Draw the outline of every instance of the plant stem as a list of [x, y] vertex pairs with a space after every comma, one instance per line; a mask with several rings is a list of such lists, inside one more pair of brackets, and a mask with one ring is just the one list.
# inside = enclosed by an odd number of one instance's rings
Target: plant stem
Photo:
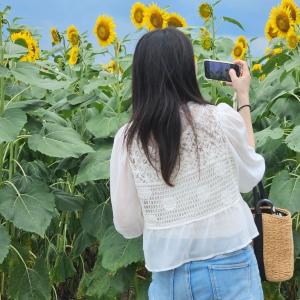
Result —
[[117, 106], [117, 111], [119, 114], [121, 109], [120, 92], [120, 78], [119, 73], [120, 75], [119, 59], [119, 55], [120, 45], [118, 40], [117, 40], [114, 45], [115, 56], [116, 60], [116, 67], [117, 85], [117, 97], [118, 101]]
[[[213, 60], [216, 60], [217, 56], [216, 55], [216, 51], [215, 42], [216, 38], [215, 25], [215, 17], [213, 12], [211, 19], [212, 25], [212, 34], [213, 56]], [[216, 102], [217, 95], [217, 91], [216, 86], [214, 82], [211, 83], [212, 101]]]
[[[3, 63], [4, 56], [3, 41], [2, 31], [3, 29], [3, 15], [1, 11], [0, 16], [0, 64], [2, 67]], [[1, 77], [0, 80], [0, 115], [2, 115], [4, 111], [4, 77]], [[3, 177], [3, 157], [4, 145], [2, 142], [0, 145], [0, 186], [3, 180], [2, 175]]]
[[9, 145], [10, 156], [9, 154], [9, 180], [11, 181], [13, 176], [14, 168], [14, 145], [15, 144], [11, 143]]

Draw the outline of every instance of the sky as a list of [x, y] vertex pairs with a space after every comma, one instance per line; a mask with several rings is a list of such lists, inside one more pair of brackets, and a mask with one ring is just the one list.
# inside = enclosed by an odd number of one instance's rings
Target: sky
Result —
[[[126, 34], [135, 32], [135, 28], [130, 20], [130, 11], [131, 7], [136, 1], [130, 0], [41, 0], [2, 0], [0, 3], [0, 9], [7, 5], [12, 7], [10, 18], [19, 17], [24, 18], [18, 23], [29, 25], [38, 30], [41, 35], [40, 45], [42, 49], [51, 49], [51, 39], [49, 33], [50, 27], [55, 26], [61, 31], [65, 30], [70, 24], [74, 24], [78, 28], [80, 32], [88, 31], [90, 41], [97, 47], [99, 47], [93, 34], [93, 28], [95, 21], [99, 15], [104, 14], [111, 15], [114, 19], [117, 26], [116, 30], [119, 37], [125, 36]], [[235, 25], [223, 22], [217, 26], [217, 34], [234, 38], [239, 35], [243, 34], [250, 38], [257, 37], [252, 46], [252, 55], [259, 56], [263, 54], [267, 43], [264, 37], [264, 27], [272, 7], [279, 4], [281, 0], [222, 0], [217, 7], [215, 12], [217, 17], [227, 16], [236, 19], [244, 25], [245, 32], [235, 26]], [[196, 26], [200, 26], [204, 23], [199, 17], [197, 9], [202, 0], [166, 0], [146, 1], [139, 0], [146, 4], [154, 2], [163, 7], [169, 7], [169, 11], [176, 12], [182, 15], [187, 21], [189, 25]], [[298, 5], [300, 0], [295, 0]]]

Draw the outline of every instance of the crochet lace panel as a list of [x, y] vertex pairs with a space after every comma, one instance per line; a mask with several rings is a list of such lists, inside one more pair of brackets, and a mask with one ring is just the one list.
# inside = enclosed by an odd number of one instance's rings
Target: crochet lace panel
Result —
[[237, 171], [233, 157], [230, 151], [229, 145], [216, 114], [216, 107], [212, 105], [201, 105], [194, 103], [189, 103], [189, 107], [193, 117], [197, 142], [192, 128], [183, 117], [183, 127], [180, 150], [180, 165], [178, 162], [171, 176], [171, 181], [175, 186], [171, 187], [166, 184], [162, 178], [160, 171], [160, 165], [157, 153], [154, 147], [149, 146], [150, 154], [154, 157], [152, 161], [158, 172], [152, 167], [142, 149], [141, 143], [134, 140], [129, 155], [129, 160], [143, 212], [145, 224], [148, 228], [166, 228], [189, 223], [215, 214], [235, 204], [241, 197], [238, 188]]

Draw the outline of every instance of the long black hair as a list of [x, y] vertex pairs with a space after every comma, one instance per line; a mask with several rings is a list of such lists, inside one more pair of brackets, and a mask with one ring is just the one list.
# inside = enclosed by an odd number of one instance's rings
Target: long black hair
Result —
[[180, 158], [180, 145], [182, 125], [180, 115], [180, 109], [181, 107], [189, 123], [193, 126], [193, 122], [191, 114], [186, 102], [192, 101], [201, 104], [211, 104], [204, 100], [200, 92], [197, 81], [195, 67], [194, 54], [191, 42], [185, 34], [174, 28], [167, 28], [165, 29], [157, 30], [146, 33], [138, 42], [134, 53], [132, 71], [132, 116], [125, 133], [126, 143], [128, 152], [136, 134], [149, 161], [154, 168], [148, 146], [152, 135], [157, 145], [158, 149], [162, 177], [168, 186], [175, 186], [170, 182], [170, 178], [175, 167], [178, 158]]

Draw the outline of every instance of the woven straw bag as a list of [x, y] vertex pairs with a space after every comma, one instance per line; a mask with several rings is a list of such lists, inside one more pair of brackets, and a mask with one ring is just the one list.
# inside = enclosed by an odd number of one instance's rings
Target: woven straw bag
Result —
[[262, 281], [279, 282], [288, 280], [293, 276], [294, 270], [294, 248], [292, 228], [292, 221], [291, 214], [288, 210], [281, 208], [275, 208], [271, 200], [266, 199], [266, 193], [262, 182], [259, 182], [258, 187], [259, 193], [256, 186], [253, 190], [254, 208], [251, 209], [254, 216], [255, 222], [259, 232], [259, 236], [254, 239], [253, 244], [254, 250], [258, 264], [261, 278]]

